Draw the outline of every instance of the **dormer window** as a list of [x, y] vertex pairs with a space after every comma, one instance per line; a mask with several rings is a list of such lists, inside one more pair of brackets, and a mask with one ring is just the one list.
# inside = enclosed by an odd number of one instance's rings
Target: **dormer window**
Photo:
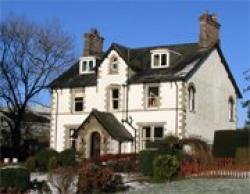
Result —
[[154, 68], [165, 68], [169, 66], [169, 51], [167, 50], [155, 50], [151, 51], [151, 67]]
[[79, 68], [79, 72], [80, 74], [93, 73], [94, 71], [94, 69], [96, 65], [96, 61], [95, 57], [83, 57], [81, 58], [80, 59]]

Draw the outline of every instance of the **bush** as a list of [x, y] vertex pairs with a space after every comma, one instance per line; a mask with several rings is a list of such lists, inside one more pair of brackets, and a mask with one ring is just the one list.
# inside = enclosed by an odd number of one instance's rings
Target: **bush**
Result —
[[58, 152], [54, 151], [56, 150], [49, 149], [45, 149], [40, 151], [35, 155], [35, 157], [37, 166], [40, 171], [46, 171], [49, 169], [47, 168], [49, 163], [50, 158], [54, 157], [58, 158]]
[[70, 166], [74, 165], [76, 161], [76, 157], [77, 153], [75, 149], [67, 149], [59, 153], [59, 163], [63, 166]]
[[52, 170], [55, 169], [58, 165], [58, 161], [56, 157], [54, 156], [49, 159], [47, 170], [48, 168], [48, 170]]
[[239, 147], [241, 148], [237, 148], [236, 153], [236, 158], [235, 156], [236, 162], [236, 164], [243, 165], [250, 165], [250, 148], [244, 147]]
[[157, 156], [154, 161], [154, 172], [153, 176], [155, 181], [160, 182], [167, 180], [170, 180], [173, 176], [177, 174], [177, 170], [179, 167], [180, 163], [177, 159], [176, 156], [166, 155], [159, 155], [161, 156]]
[[32, 156], [30, 156], [25, 162], [24, 166], [31, 172], [35, 170], [36, 166], [36, 162], [34, 157]]
[[112, 169], [111, 168], [98, 166], [92, 163], [85, 163], [79, 171], [78, 186], [77, 186], [79, 194], [80, 193], [90, 193], [94, 191], [101, 191], [110, 192], [117, 191], [120, 187], [122, 184], [122, 177], [119, 175], [115, 175]]
[[24, 191], [27, 190], [29, 188], [30, 180], [30, 174], [28, 170], [22, 167], [16, 168], [4, 168], [0, 169], [0, 178], [1, 176], [0, 187], [3, 188], [9, 188], [7, 187], [16, 188]]

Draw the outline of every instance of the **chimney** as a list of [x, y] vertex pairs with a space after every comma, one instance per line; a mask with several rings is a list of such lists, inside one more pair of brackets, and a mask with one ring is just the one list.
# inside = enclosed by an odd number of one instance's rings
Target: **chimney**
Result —
[[85, 33], [84, 36], [84, 43], [83, 56], [94, 56], [98, 58], [100, 58], [102, 55], [103, 44], [104, 38], [100, 36], [100, 34], [98, 30], [96, 29], [91, 29], [90, 32]]
[[215, 44], [216, 43], [220, 41], [220, 25], [217, 20], [217, 16], [214, 14], [208, 14], [207, 10], [206, 12], [201, 15], [199, 19], [200, 21], [200, 37], [199, 44], [201, 48], [209, 48]]

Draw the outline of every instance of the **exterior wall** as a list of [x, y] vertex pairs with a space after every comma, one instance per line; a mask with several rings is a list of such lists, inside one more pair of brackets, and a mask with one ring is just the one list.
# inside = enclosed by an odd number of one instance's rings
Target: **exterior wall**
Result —
[[[230, 96], [232, 96], [236, 105], [237, 99], [236, 94], [234, 88], [222, 63], [219, 55], [217, 51], [218, 50], [214, 50], [207, 59], [192, 77], [188, 81], [185, 85], [186, 99], [185, 103], [186, 115], [186, 126], [185, 130], [187, 136], [197, 136], [201, 137], [211, 143], [212, 143], [213, 139], [214, 131], [221, 129], [236, 129], [236, 109], [234, 112], [234, 122], [229, 121], [229, 107], [228, 100]], [[190, 83], [194, 84], [196, 90], [195, 97], [195, 112], [190, 112], [188, 108], [188, 87]]]
[[[192, 77], [186, 82], [170, 82], [158, 83], [160, 96], [160, 107], [156, 109], [147, 109], [145, 105], [146, 99], [146, 88], [148, 84], [133, 84], [128, 87], [125, 86], [128, 74], [128, 67], [125, 62], [115, 51], [111, 51], [109, 55], [104, 60], [98, 70], [98, 78], [96, 87], [88, 87], [82, 88], [84, 99], [84, 111], [79, 113], [72, 112], [73, 89], [52, 90], [51, 129], [51, 147], [59, 151], [67, 148], [68, 132], [69, 128], [77, 128], [87, 117], [93, 108], [103, 111], [111, 111], [121, 123], [126, 116], [133, 118], [132, 127], [125, 123], [125, 126], [132, 135], [136, 137], [136, 150], [138, 151], [142, 149], [141, 143], [142, 135], [141, 127], [151, 125], [162, 125], [164, 128], [164, 135], [173, 134], [180, 137], [187, 136], [199, 136], [211, 142], [213, 139], [214, 130], [219, 129], [236, 129], [236, 122], [229, 122], [228, 117], [228, 97], [232, 95], [236, 103], [236, 97], [234, 89], [220, 60], [217, 51], [212, 52], [206, 61]], [[114, 86], [119, 87], [120, 91], [119, 100], [120, 109], [116, 111], [109, 110], [109, 96], [108, 94], [109, 88]], [[194, 113], [189, 111], [188, 106], [188, 84], [194, 83], [196, 90], [196, 109]], [[119, 63], [118, 68], [119, 74], [109, 74], [109, 64], [110, 60], [114, 55], [118, 56]], [[122, 152], [134, 152], [135, 143], [122, 143]], [[118, 144], [115, 140], [111, 140], [113, 147], [108, 150], [111, 152], [116, 152], [118, 148]], [[128, 90], [128, 111], [127, 116], [125, 110], [126, 104], [126, 90]], [[57, 110], [58, 103], [58, 114], [56, 114]], [[213, 74], [213, 79], [210, 78]]]

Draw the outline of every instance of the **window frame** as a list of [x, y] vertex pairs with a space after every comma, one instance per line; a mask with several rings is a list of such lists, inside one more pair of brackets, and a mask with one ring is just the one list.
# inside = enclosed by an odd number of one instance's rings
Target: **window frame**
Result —
[[[152, 50], [151, 53], [151, 68], [156, 69], [161, 68], [165, 68], [169, 67], [170, 63], [170, 54], [168, 50], [166, 49], [159, 49], [155, 50]], [[164, 65], [162, 65], [162, 60], [164, 54], [166, 57], [165, 61], [166, 59], [166, 61]], [[155, 56], [156, 56], [160, 57], [158, 58], [159, 62], [158, 60], [158, 65], [155, 65]]]
[[[119, 60], [117, 56], [112, 56], [110, 60], [109, 69], [109, 74], [118, 74], [119, 70], [118, 66], [119, 62]], [[116, 64], [117, 68], [116, 69], [112, 68], [115, 67], [112, 65]], [[117, 60], [114, 60], [115, 59]]]
[[[109, 90], [109, 110], [112, 111], [119, 111], [120, 109], [120, 88], [118, 87], [110, 87]], [[114, 98], [113, 96], [113, 92], [114, 90], [118, 90], [118, 97]], [[116, 110], [113, 105], [114, 101], [117, 101], [118, 108]]]
[[74, 138], [73, 135], [75, 133], [76, 129], [74, 128], [69, 128], [68, 133], [69, 136], [68, 141], [68, 148], [71, 148], [76, 149], [77, 142], [77, 138]]
[[[147, 85], [146, 88], [145, 101], [146, 109], [159, 109], [160, 107], [160, 85], [158, 84], [149, 84], [151, 85]], [[149, 89], [154, 87], [157, 87], [158, 89], [158, 96], [156, 97], [150, 97], [149, 94]], [[154, 99], [152, 98], [156, 98], [157, 104], [157, 106], [149, 106], [149, 99]]]
[[[141, 127], [141, 132], [142, 130], [141, 134], [142, 150], [147, 149], [146, 145], [147, 141], [152, 142], [154, 142], [158, 140], [162, 140], [164, 137], [164, 125], [160, 124], [155, 124], [153, 125], [145, 125]], [[155, 137], [155, 134], [156, 128], [162, 128], [162, 137]], [[150, 137], [146, 137], [146, 130], [144, 133], [144, 129], [147, 129], [145, 128], [149, 128], [150, 132]]]
[[[93, 73], [96, 71], [94, 70], [96, 66], [96, 58], [91, 56], [89, 57], [82, 57], [80, 58], [79, 71], [80, 74], [88, 74]], [[84, 63], [86, 63], [86, 70], [83, 70]], [[90, 68], [90, 63], [93, 62], [92, 65], [92, 71]]]

